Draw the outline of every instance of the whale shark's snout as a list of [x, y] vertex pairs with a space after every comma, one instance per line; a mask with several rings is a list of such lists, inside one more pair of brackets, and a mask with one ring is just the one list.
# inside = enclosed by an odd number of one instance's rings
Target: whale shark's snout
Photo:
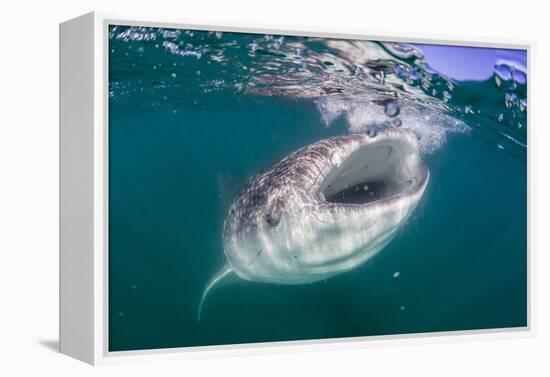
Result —
[[422, 196], [429, 179], [429, 172], [420, 158], [416, 135], [410, 131], [401, 129], [380, 130], [377, 135], [353, 134], [326, 139], [300, 149], [249, 180], [231, 207], [225, 221], [222, 240], [227, 263], [206, 287], [200, 305], [211, 288], [224, 277], [232, 274], [246, 280], [277, 284], [303, 284], [322, 280], [359, 266], [385, 247], [415, 207]]

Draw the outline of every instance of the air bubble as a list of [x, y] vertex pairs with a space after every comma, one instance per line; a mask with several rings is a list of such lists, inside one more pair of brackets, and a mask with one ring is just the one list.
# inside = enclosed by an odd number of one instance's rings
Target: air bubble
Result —
[[524, 85], [527, 83], [527, 76], [525, 72], [515, 69], [512, 73], [512, 77], [513, 79], [517, 84]]
[[403, 59], [412, 59], [410, 58], [422, 59], [424, 56], [422, 52], [411, 44], [392, 42], [382, 42], [383, 46], [392, 54], [397, 57]]
[[518, 98], [516, 94], [512, 93], [506, 93], [505, 98], [505, 106], [508, 108], [510, 108], [515, 105], [518, 100]]
[[369, 127], [367, 131], [367, 135], [371, 138], [373, 138], [377, 136], [377, 130], [373, 127]]
[[502, 80], [507, 81], [511, 79], [512, 79], [512, 71], [510, 66], [506, 64], [497, 64], [496, 66], [495, 64], [494, 72], [496, 76]]
[[394, 101], [388, 101], [385, 103], [384, 110], [386, 115], [390, 117], [394, 117], [398, 115], [400, 112], [400, 108], [398, 104]]
[[397, 119], [392, 120], [392, 122], [391, 122], [394, 127], [400, 127], [402, 125], [402, 121], [400, 119], [396, 118]]
[[521, 99], [519, 102], [519, 107], [521, 111], [525, 111], [527, 108], [527, 100], [525, 99]]
[[[516, 74], [515, 68], [505, 63], [495, 65], [494, 72], [494, 77], [496, 85], [500, 88], [504, 90], [513, 90], [517, 87], [518, 81], [514, 78]], [[518, 80], [522, 79], [518, 76]]]

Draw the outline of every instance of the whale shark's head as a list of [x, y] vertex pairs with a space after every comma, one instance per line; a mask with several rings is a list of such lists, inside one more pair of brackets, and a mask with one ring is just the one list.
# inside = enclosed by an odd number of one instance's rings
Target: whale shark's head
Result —
[[358, 134], [335, 137], [323, 140], [298, 150], [249, 180], [231, 207], [225, 222], [223, 236], [224, 252], [233, 271], [243, 279], [284, 284], [297, 284], [317, 281], [352, 268], [364, 262], [386, 245], [417, 204], [428, 182], [429, 174], [419, 156], [416, 136], [410, 131], [398, 129], [387, 129], [371, 135]]

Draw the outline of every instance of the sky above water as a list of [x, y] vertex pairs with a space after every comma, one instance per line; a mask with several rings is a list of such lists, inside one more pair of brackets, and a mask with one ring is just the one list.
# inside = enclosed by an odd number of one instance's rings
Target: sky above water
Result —
[[426, 60], [431, 67], [440, 72], [456, 80], [485, 80], [493, 75], [495, 63], [500, 60], [504, 60], [510, 62], [514, 62], [516, 66], [520, 67], [525, 71], [527, 64], [527, 55], [526, 50], [503, 49], [472, 47], [439, 45], [431, 44], [415, 44], [415, 46], [422, 50]]

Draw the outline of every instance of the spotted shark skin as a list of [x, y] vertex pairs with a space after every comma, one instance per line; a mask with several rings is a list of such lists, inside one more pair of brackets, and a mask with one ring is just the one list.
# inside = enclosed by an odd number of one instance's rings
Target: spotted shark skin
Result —
[[[224, 224], [222, 238], [226, 264], [211, 280], [204, 291], [199, 308], [199, 317], [205, 297], [211, 289], [227, 276], [234, 275], [244, 280], [274, 284], [304, 284], [319, 281], [352, 269], [364, 263], [386, 246], [416, 206], [423, 194], [429, 179], [429, 173], [420, 158], [416, 136], [412, 132], [401, 129], [385, 129], [376, 135], [352, 134], [325, 139], [297, 150], [249, 180], [230, 208]], [[399, 175], [407, 179], [407, 185], [396, 194], [363, 204], [344, 203], [327, 201], [325, 193], [330, 184], [343, 170], [354, 154], [381, 146], [388, 148], [389, 153], [395, 152]]]

